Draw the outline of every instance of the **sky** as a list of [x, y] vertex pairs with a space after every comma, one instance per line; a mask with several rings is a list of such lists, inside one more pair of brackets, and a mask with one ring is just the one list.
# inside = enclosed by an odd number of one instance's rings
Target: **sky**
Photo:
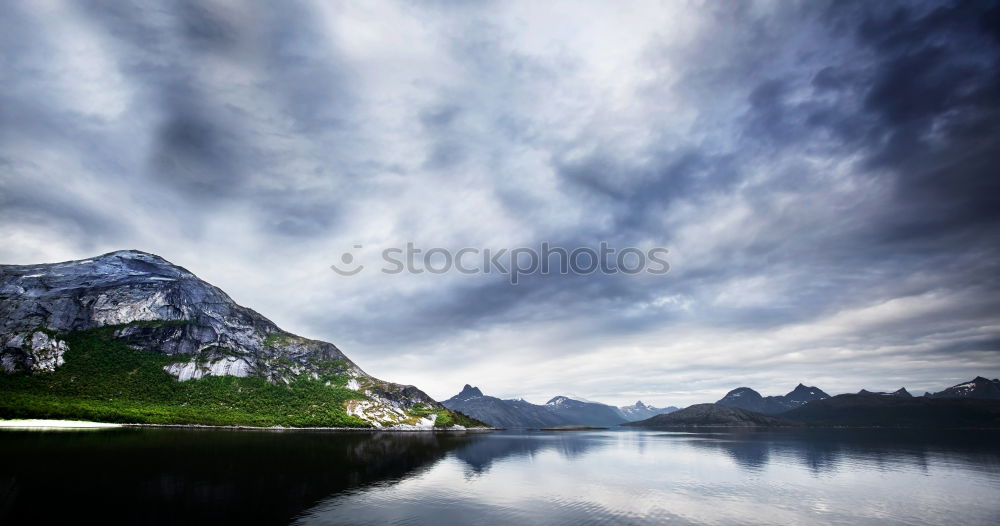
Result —
[[[733, 387], [751, 386], [765, 395], [786, 393], [800, 382], [835, 393], [877, 390], [937, 391], [978, 375], [1000, 377], [1000, 7], [997, 2], [746, 1], [586, 2], [85, 2], [33, 0], [4, 2], [0, 17], [0, 263], [21, 264], [79, 259], [121, 249], [150, 251], [190, 270], [293, 333], [333, 342], [366, 371], [383, 379], [416, 385], [437, 399], [449, 398], [469, 382], [491, 395], [543, 402], [560, 393], [618, 404], [683, 405], [717, 400]], [[351, 277], [330, 270], [347, 251], [361, 263], [409, 242], [424, 248], [596, 247], [603, 241], [614, 247], [666, 247], [669, 274], [529, 275], [515, 286], [498, 274], [382, 274], [371, 267]]]

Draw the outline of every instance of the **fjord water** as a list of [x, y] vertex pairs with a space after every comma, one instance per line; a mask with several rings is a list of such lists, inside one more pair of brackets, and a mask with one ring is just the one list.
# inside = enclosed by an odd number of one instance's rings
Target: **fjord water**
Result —
[[920, 431], [807, 431], [776, 433], [681, 433], [627, 430], [572, 432], [406, 433], [240, 431], [127, 428], [80, 432], [2, 431], [0, 441], [4, 457], [0, 470], [0, 524], [97, 523], [161, 524], [222, 523], [267, 524], [740, 524], [1000, 524], [1000, 436], [978, 430], [928, 434]]

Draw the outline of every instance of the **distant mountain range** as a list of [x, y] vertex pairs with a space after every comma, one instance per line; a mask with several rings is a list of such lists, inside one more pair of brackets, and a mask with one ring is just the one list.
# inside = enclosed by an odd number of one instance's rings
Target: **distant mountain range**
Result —
[[944, 397], [940, 398], [889, 396], [871, 393], [837, 395], [831, 398], [817, 401], [781, 414], [781, 418], [814, 426], [859, 427], [906, 427], [961, 428], [1000, 427], [1000, 403], [994, 400], [965, 397]]
[[520, 399], [502, 399], [485, 395], [477, 388], [467, 384], [458, 395], [441, 403], [446, 407], [496, 427], [517, 428], [540, 428], [566, 426], [613, 426], [620, 425], [655, 428], [686, 427], [796, 427], [800, 426], [965, 428], [976, 427], [1000, 427], [1000, 380], [978, 377], [937, 392], [914, 398], [904, 387], [892, 392], [874, 392], [863, 389], [857, 393], [831, 396], [818, 387], [800, 384], [784, 395], [766, 397], [749, 387], [735, 388], [714, 404], [698, 404], [679, 410], [675, 407], [656, 408], [638, 401], [630, 406], [619, 407], [557, 395], [542, 406]]
[[615, 426], [626, 422], [646, 419], [656, 415], [676, 411], [677, 407], [658, 408], [647, 405], [640, 401], [630, 406], [617, 407], [597, 402], [577, 399], [565, 396], [556, 396], [543, 405], [533, 404], [522, 399], [505, 399], [484, 395], [479, 388], [466, 384], [460, 393], [441, 403], [446, 407], [454, 411], [458, 411], [495, 427], [516, 428], [537, 428], [575, 425], [592, 426]]
[[780, 418], [752, 411], [716, 404], [707, 403], [693, 405], [672, 413], [658, 415], [646, 420], [621, 424], [627, 426], [655, 428], [690, 427], [785, 427], [794, 426], [799, 424]]
[[742, 387], [731, 391], [715, 404], [699, 404], [671, 413], [624, 425], [654, 428], [687, 427], [794, 427], [798, 426], [964, 428], [1000, 427], [1000, 380], [978, 377], [970, 381], [956, 385], [937, 393], [928, 393], [922, 397], [913, 397], [904, 387], [891, 393], [862, 390], [856, 394], [844, 394], [831, 397], [818, 388], [799, 385], [787, 395], [763, 397], [753, 389]]
[[535, 428], [564, 425], [570, 425], [567, 421], [552, 411], [550, 407], [532, 404], [523, 400], [507, 400], [485, 395], [476, 387], [466, 384], [460, 393], [441, 403], [447, 408], [469, 415], [476, 414], [481, 415], [486, 419], [480, 421], [487, 422], [493, 427], [515, 428]]

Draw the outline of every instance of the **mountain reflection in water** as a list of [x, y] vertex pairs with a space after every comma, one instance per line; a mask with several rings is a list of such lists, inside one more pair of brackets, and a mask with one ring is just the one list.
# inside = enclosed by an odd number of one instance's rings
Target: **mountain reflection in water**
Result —
[[1000, 450], [995, 432], [800, 431], [781, 433], [678, 433], [626, 430], [549, 433], [512, 431], [487, 434], [239, 431], [175, 429], [119, 429], [93, 432], [0, 432], [5, 459], [0, 468], [0, 523], [132, 523], [159, 524], [239, 522], [274, 524], [460, 524], [471, 523], [565, 524], [728, 523], [819, 522], [872, 523], [995, 523], [1000, 517]]

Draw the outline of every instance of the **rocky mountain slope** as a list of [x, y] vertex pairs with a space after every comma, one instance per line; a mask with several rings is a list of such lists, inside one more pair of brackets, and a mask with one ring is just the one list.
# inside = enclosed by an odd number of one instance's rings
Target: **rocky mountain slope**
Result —
[[[75, 393], [80, 387], [62, 385], [61, 369], [78, 370], [103, 360], [106, 368], [89, 368], [83, 378], [78, 375], [64, 380], [94, 386], [83, 395], [99, 400], [106, 396], [91, 376], [102, 376], [127, 361], [136, 367], [125, 374], [149, 373], [148, 382], [179, 398], [183, 389], [160, 382], [171, 377], [176, 385], [204, 387], [199, 382], [219, 377], [248, 379], [225, 388], [217, 381], [208, 382], [226, 402], [219, 403], [235, 411], [247, 404], [240, 394], [261, 379], [283, 397], [290, 391], [298, 393], [290, 402], [305, 404], [305, 412], [322, 415], [314, 422], [295, 413], [286, 417], [310, 425], [341, 424], [378, 427], [406, 425], [430, 426], [462, 420], [415, 387], [388, 382], [369, 376], [332, 344], [287, 333], [253, 310], [238, 305], [221, 290], [197, 278], [194, 274], [153, 254], [136, 251], [119, 251], [89, 259], [52, 264], [0, 266], [0, 366], [7, 375], [0, 375], [0, 389], [19, 396], [23, 405], [0, 408], [8, 413], [36, 411], [50, 414], [72, 412], [72, 400], [50, 400], [52, 393]], [[120, 394], [154, 404], [156, 400], [142, 384]], [[151, 368], [153, 363], [163, 372], [158, 376]], [[101, 411], [114, 416], [103, 404]]]
[[729, 407], [711, 403], [707, 404], [698, 404], [667, 414], [661, 414], [645, 420], [621, 424], [627, 426], [653, 428], [712, 427], [787, 427], [800, 425], [788, 420], [738, 408]]
[[799, 407], [812, 401], [829, 398], [828, 394], [816, 387], [806, 386], [800, 383], [795, 389], [785, 395], [763, 397], [756, 391], [748, 387], [742, 387], [732, 390], [716, 403], [723, 406], [742, 409], [764, 414], [778, 414]]
[[628, 406], [624, 406], [618, 407], [619, 413], [628, 421], [638, 421], [647, 419], [660, 414], [667, 414], [678, 410], [678, 407], [670, 406], [663, 408], [659, 408], [647, 405], [638, 400], [635, 404]]

